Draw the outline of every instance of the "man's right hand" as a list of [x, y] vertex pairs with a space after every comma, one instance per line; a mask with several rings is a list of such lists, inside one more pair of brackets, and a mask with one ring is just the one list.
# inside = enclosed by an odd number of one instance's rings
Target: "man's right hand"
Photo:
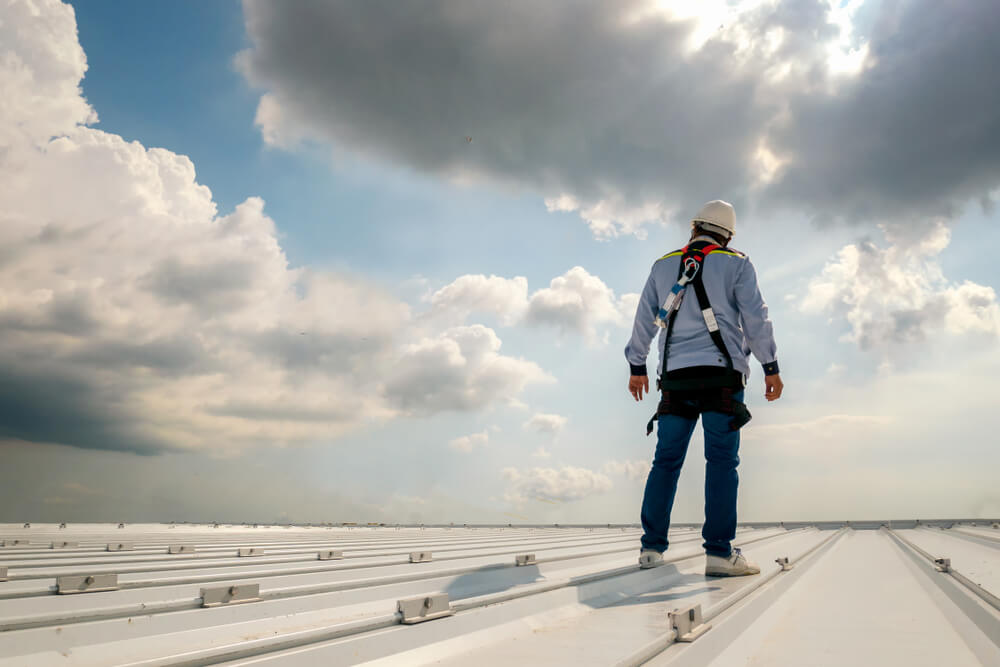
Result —
[[775, 374], [773, 375], [765, 376], [765, 396], [768, 401], [774, 401], [781, 397], [783, 389], [783, 383], [780, 377], [780, 374]]

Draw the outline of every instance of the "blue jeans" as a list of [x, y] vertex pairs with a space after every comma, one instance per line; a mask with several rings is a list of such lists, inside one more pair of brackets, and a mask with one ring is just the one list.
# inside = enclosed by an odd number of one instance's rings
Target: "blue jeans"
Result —
[[[731, 542], [735, 536], [737, 517], [737, 507], [739, 431], [728, 430], [731, 416], [716, 412], [703, 412], [701, 416], [704, 432], [706, 464], [705, 493], [705, 521], [702, 532], [704, 550], [711, 555], [727, 557], [731, 554]], [[668, 546], [667, 534], [679, 476], [697, 420], [674, 415], [661, 415], [658, 419], [657, 445], [652, 466], [647, 479], [640, 517], [645, 534], [641, 539], [642, 548], [664, 552]], [[742, 402], [744, 391], [733, 393], [733, 399]]]

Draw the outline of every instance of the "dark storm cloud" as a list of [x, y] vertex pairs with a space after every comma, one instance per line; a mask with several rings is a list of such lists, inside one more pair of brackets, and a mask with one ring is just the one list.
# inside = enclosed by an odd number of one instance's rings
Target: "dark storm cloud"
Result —
[[351, 423], [356, 419], [357, 411], [357, 406], [345, 404], [333, 405], [321, 408], [316, 408], [300, 405], [277, 405], [273, 402], [248, 402], [232, 401], [216, 406], [209, 406], [206, 410], [209, 414], [232, 417], [255, 421], [317, 422], [322, 423], [338, 422]]
[[[148, 456], [171, 448], [170, 444], [139, 432], [137, 419], [123, 412], [119, 405], [121, 397], [85, 377], [81, 377], [63, 368], [55, 370], [42, 369], [36, 363], [29, 370], [19, 371], [7, 362], [0, 364], [0, 440], [10, 438], [42, 443], [60, 443], [82, 448], [131, 452]], [[125, 390], [119, 386], [116, 391]]]
[[698, 204], [713, 192], [737, 192], [748, 179], [748, 162], [764, 121], [777, 110], [772, 101], [758, 99], [756, 71], [733, 64], [734, 45], [715, 41], [693, 56], [684, 56], [684, 42], [694, 24], [654, 18], [628, 24], [622, 19], [647, 3], [571, 2], [427, 2], [414, 4], [383, 2], [297, 2], [282, 4], [245, 2], [248, 29], [254, 45], [243, 63], [252, 79], [275, 93], [290, 119], [335, 142], [434, 172], [446, 173], [467, 168], [553, 196], [566, 191], [591, 200], [620, 194], [638, 199], [680, 198]]
[[[469, 171], [551, 196], [567, 192], [584, 204], [618, 197], [626, 203], [662, 202], [686, 212], [708, 198], [725, 196], [739, 205], [761, 173], [754, 156], [763, 137], [785, 167], [758, 200], [765, 208], [788, 207], [817, 219], [903, 219], [953, 213], [968, 197], [980, 198], [1000, 181], [1000, 92], [993, 70], [1000, 59], [1000, 15], [993, 2], [884, 2], [862, 31], [870, 40], [870, 59], [860, 76], [833, 77], [826, 66], [826, 46], [840, 35], [823, 2], [790, 0], [743, 13], [737, 28], [751, 38], [740, 54], [729, 31], [721, 31], [692, 54], [682, 47], [694, 24], [648, 14], [640, 21], [624, 21], [648, 2], [479, 2], [438, 0], [418, 3], [244, 0], [246, 23], [253, 46], [241, 59], [248, 77], [276, 98], [284, 124], [332, 143], [443, 175]], [[773, 53], [763, 47], [766, 32], [782, 27], [785, 39]], [[769, 76], [786, 62], [793, 72], [781, 81]]]
[[218, 365], [211, 356], [207, 354], [198, 340], [191, 338], [179, 338], [168, 340], [161, 340], [139, 343], [116, 341], [97, 341], [85, 344], [73, 352], [66, 355], [68, 361], [87, 366], [107, 368], [128, 368], [133, 367], [150, 369], [166, 375], [186, 374], [193, 372], [207, 372], [217, 369]]
[[869, 68], [860, 78], [826, 95], [789, 90], [790, 106], [789, 122], [778, 125], [770, 135], [775, 150], [794, 154], [794, 162], [770, 193], [775, 199], [857, 219], [950, 216], [968, 199], [978, 199], [1000, 183], [1000, 90], [995, 69], [1000, 60], [1000, 12], [994, 2], [938, 2], [927, 0], [906, 3], [885, 2], [871, 34]]

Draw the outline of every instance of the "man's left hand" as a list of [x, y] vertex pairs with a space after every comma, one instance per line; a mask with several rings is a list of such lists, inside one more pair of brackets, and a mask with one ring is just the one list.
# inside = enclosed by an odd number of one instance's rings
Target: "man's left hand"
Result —
[[642, 400], [644, 390], [648, 395], [649, 391], [649, 383], [648, 376], [644, 375], [641, 376], [631, 375], [628, 386], [629, 392], [632, 394], [636, 401]]

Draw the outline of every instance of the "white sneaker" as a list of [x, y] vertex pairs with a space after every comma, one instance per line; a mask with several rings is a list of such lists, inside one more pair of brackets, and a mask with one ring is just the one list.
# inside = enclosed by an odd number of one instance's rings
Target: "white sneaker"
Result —
[[705, 574], [707, 576], [742, 576], [759, 574], [761, 569], [753, 562], [748, 560], [742, 554], [740, 548], [734, 548], [729, 558], [707, 555]]
[[657, 567], [664, 564], [663, 554], [653, 549], [642, 549], [639, 558], [639, 564], [641, 569], [647, 569]]

